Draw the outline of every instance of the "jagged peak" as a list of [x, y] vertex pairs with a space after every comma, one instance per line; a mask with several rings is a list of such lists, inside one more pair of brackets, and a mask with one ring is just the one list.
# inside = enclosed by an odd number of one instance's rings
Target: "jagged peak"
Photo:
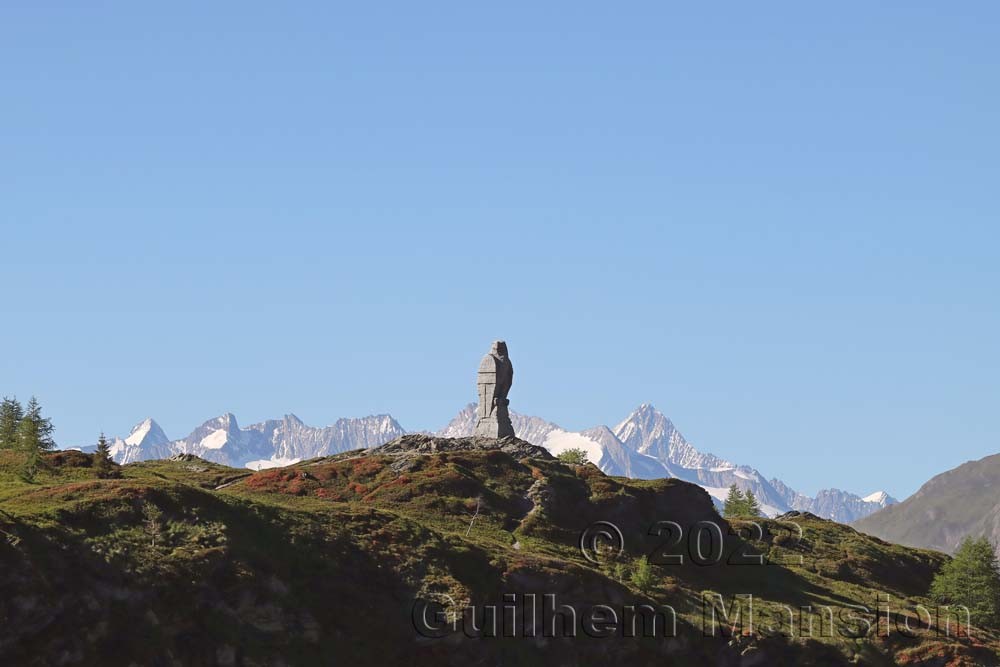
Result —
[[240, 428], [238, 421], [235, 415], [230, 412], [226, 412], [217, 419], [220, 426], [230, 432], [238, 432]]
[[637, 436], [642, 433], [660, 430], [667, 432], [677, 431], [671, 420], [658, 410], [650, 403], [643, 403], [635, 409], [623, 420], [616, 425], [611, 431], [624, 442]]
[[380, 420], [385, 420], [387, 419], [395, 421], [394, 417], [390, 414], [386, 413], [380, 413], [376, 414], [370, 414], [359, 417], [342, 417], [337, 420], [337, 422], [363, 421]]
[[[169, 440], [162, 429], [153, 418], [147, 417], [132, 428], [129, 434], [123, 441], [129, 445], [137, 445], [149, 439], [155, 444], [165, 443]], [[113, 439], [118, 441], [118, 438]]]
[[135, 425], [131, 429], [130, 433], [133, 433], [140, 429], [154, 426], [158, 426], [155, 420], [151, 417], [146, 417]]
[[373, 424], [386, 426], [401, 431], [405, 431], [396, 419], [391, 414], [385, 413], [380, 414], [370, 414], [363, 417], [342, 417], [332, 424], [325, 428], [344, 428], [353, 424], [362, 424], [369, 425]]
[[664, 416], [651, 402], [643, 402], [629, 413], [629, 418], [640, 416]]
[[868, 495], [861, 499], [866, 502], [877, 503], [881, 505], [892, 504], [899, 502], [886, 492], [881, 490], [879, 490]]
[[651, 403], [646, 402], [641, 404], [629, 413], [628, 416], [617, 425], [614, 430], [616, 431], [627, 424], [636, 422], [658, 424], [673, 426], [672, 421], [664, 413], [660, 411]]
[[613, 436], [613, 432], [608, 426], [604, 425], [597, 425], [584, 430], [580, 431], [581, 433], [586, 435], [593, 434], [605, 434]]
[[225, 430], [231, 432], [239, 431], [240, 427], [236, 417], [232, 412], [226, 412], [225, 413], [207, 420], [194, 430], [191, 435], [204, 430]]

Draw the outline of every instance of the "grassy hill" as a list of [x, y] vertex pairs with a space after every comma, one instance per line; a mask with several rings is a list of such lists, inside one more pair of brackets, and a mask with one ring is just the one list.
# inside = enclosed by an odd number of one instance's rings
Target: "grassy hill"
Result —
[[[569, 665], [601, 662], [668, 665], [998, 664], [996, 635], [962, 626], [962, 637], [944, 637], [936, 626], [905, 636], [897, 627], [922, 604], [933, 575], [946, 555], [897, 546], [806, 514], [730, 525], [718, 516], [706, 491], [679, 480], [642, 481], [608, 477], [591, 465], [566, 465], [526, 442], [508, 440], [501, 449], [484, 449], [484, 442], [409, 436], [388, 445], [252, 474], [190, 457], [126, 465], [120, 479], [96, 480], [89, 455], [73, 452], [50, 453], [34, 485], [18, 480], [18, 454], [0, 452], [0, 615], [0, 663], [23, 665], [310, 665], [365, 664]], [[551, 596], [558, 614], [528, 614], [530, 596]], [[654, 564], [649, 585], [632, 582], [644, 555]], [[489, 636], [490, 605], [497, 607], [498, 636]], [[890, 612], [877, 614], [877, 593], [888, 596]], [[676, 632], [664, 627], [668, 605], [676, 614]], [[733, 627], [737, 600], [742, 599], [742, 629]], [[660, 613], [659, 636], [643, 636]], [[590, 537], [602, 531], [615, 541], [617, 534], [624, 545]], [[719, 621], [719, 601], [731, 615], [727, 622]], [[436, 621], [437, 609], [456, 625]]]

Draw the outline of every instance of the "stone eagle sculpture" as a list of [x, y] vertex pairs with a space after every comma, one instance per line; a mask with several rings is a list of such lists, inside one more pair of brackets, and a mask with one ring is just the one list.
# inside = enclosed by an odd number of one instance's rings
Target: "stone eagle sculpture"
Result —
[[477, 388], [479, 400], [477, 413], [478, 421], [473, 435], [490, 438], [513, 437], [514, 431], [508, 412], [509, 401], [507, 396], [512, 384], [513, 376], [513, 367], [508, 355], [507, 344], [503, 341], [495, 341], [491, 349], [483, 358], [480, 364], [477, 377]]

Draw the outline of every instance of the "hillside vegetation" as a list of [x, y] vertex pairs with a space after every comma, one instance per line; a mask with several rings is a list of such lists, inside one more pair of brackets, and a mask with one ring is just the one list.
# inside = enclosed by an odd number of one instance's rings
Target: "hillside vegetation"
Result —
[[[415, 435], [375, 448], [253, 473], [186, 457], [125, 465], [119, 479], [96, 479], [91, 455], [75, 452], [45, 453], [32, 484], [19, 478], [21, 452], [0, 451], [0, 538], [3, 632], [0, 638], [0, 663], [23, 665], [260, 665], [413, 664], [517, 665], [630, 664], [684, 665], [998, 664], [996, 637], [988, 630], [962, 626], [958, 637], [915, 624], [914, 610], [925, 604], [930, 581], [947, 556], [890, 544], [807, 514], [731, 524], [719, 517], [705, 490], [674, 479], [640, 481], [606, 476], [593, 465], [562, 463], [540, 448], [509, 438], [500, 447], [470, 438], [449, 440]], [[531, 595], [553, 595], [582, 619], [600, 605], [618, 610], [673, 607], [678, 618], [675, 636], [627, 636], [623, 623], [576, 624], [574, 636], [561, 621], [553, 638], [512, 612], [513, 636], [489, 636], [484, 608]], [[440, 609], [457, 625], [418, 629], [414, 610]], [[734, 625], [737, 596], [751, 594], [754, 616]], [[715, 601], [731, 612], [727, 622], [708, 625]], [[822, 608], [834, 614], [830, 636], [821, 636]], [[889, 611], [876, 615], [878, 593], [887, 596]], [[910, 638], [897, 629], [906, 618], [917, 631]], [[818, 625], [810, 638], [803, 629], [811, 619]], [[786, 608], [796, 615], [789, 625], [782, 621]], [[586, 631], [612, 628], [603, 638]], [[723, 541], [712, 544], [714, 525]]]

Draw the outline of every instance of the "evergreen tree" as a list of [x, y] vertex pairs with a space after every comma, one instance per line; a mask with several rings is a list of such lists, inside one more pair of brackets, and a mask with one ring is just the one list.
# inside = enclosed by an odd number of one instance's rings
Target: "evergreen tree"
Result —
[[646, 556], [643, 556], [635, 562], [635, 567], [631, 575], [631, 581], [640, 591], [647, 592], [652, 588], [654, 581], [654, 576], [651, 565]]
[[15, 449], [18, 445], [18, 431], [21, 420], [25, 414], [20, 402], [15, 398], [4, 397], [0, 403], [0, 448], [5, 449]]
[[725, 501], [723, 514], [726, 518], [733, 518], [743, 516], [746, 508], [746, 498], [741, 490], [734, 484], [729, 487], [728, 495]]
[[54, 447], [52, 436], [53, 428], [51, 420], [42, 416], [41, 407], [36, 398], [32, 397], [26, 407], [17, 428], [17, 445], [26, 455], [20, 474], [21, 478], [27, 482], [33, 482], [41, 462], [41, 453]]
[[27, 452], [26, 457], [22, 465], [19, 475], [22, 480], [28, 483], [34, 482], [40, 462], [40, 454], [39, 450], [35, 449]]
[[145, 527], [146, 533], [150, 540], [150, 546], [155, 547], [158, 539], [162, 532], [162, 518], [163, 514], [156, 505], [149, 502], [144, 502], [142, 506], [143, 522]]
[[39, 452], [50, 450], [55, 446], [52, 438], [53, 428], [50, 419], [42, 416], [41, 407], [36, 398], [32, 396], [25, 409], [24, 414], [19, 424], [18, 432], [19, 448], [29, 452], [35, 451]]
[[759, 517], [761, 514], [760, 504], [759, 503], [750, 489], [745, 492], [744, 507], [744, 512], [743, 516], [752, 517]]
[[111, 456], [110, 446], [103, 432], [99, 436], [96, 450], [93, 461], [93, 467], [96, 473], [97, 477], [102, 479], [118, 477], [119, 473], [116, 465]]
[[967, 537], [961, 544], [952, 559], [944, 565], [934, 579], [930, 590], [931, 596], [941, 603], [967, 606], [973, 621], [982, 626], [996, 626], [1000, 621], [1000, 570], [994, 546], [988, 539]]

